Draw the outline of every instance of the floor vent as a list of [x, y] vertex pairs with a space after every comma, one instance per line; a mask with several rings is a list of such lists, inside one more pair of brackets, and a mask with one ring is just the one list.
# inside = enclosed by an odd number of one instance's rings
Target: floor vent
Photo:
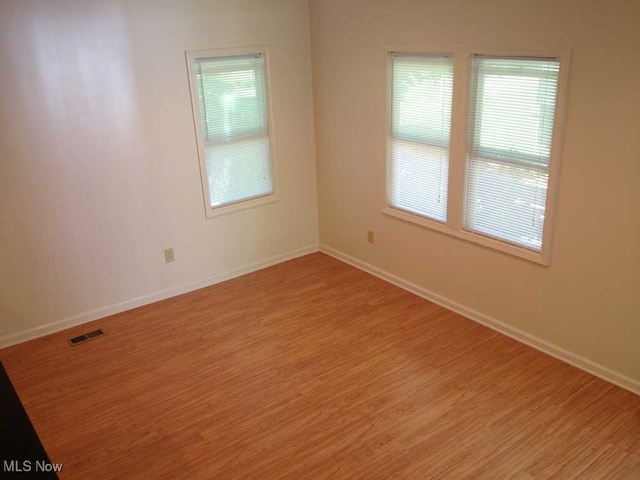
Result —
[[73, 337], [68, 340], [68, 341], [71, 346], [75, 346], [101, 336], [105, 335], [105, 333], [102, 329], [98, 329], [87, 333]]

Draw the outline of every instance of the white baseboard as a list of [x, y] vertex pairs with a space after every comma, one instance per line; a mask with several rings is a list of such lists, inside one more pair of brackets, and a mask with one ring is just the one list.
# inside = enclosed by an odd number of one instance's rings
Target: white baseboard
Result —
[[587, 372], [636, 394], [640, 396], [640, 381], [621, 374], [536, 336], [463, 305], [405, 280], [365, 262], [325, 245], [320, 244], [320, 251], [417, 295], [463, 316], [486, 326], [498, 332]]
[[146, 295], [71, 317], [16, 333], [0, 336], [0, 349], [50, 334], [75, 326], [128, 310], [203, 288], [286, 261], [315, 252], [319, 250], [318, 245], [312, 245], [304, 248], [271, 257], [261, 261], [253, 263], [237, 269], [212, 276], [204, 279]]

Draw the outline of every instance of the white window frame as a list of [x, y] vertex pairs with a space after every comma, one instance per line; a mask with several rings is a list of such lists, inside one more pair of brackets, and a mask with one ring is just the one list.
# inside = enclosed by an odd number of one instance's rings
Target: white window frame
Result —
[[[394, 66], [397, 61], [395, 57], [399, 54], [400, 59], [404, 56], [406, 52], [391, 52], [389, 55], [389, 103], [388, 107], [389, 123], [388, 148], [387, 159], [387, 174], [388, 178], [387, 185], [387, 197], [388, 205], [392, 208], [412, 213], [409, 209], [403, 209], [392, 201], [393, 193], [390, 186], [392, 177], [398, 178], [398, 172], [393, 173], [393, 163], [397, 163], [397, 158], [393, 158], [393, 142], [398, 142], [411, 143], [425, 147], [444, 148], [441, 144], [434, 142], [434, 139], [427, 140], [419, 138], [408, 138], [402, 135], [398, 136], [394, 130], [394, 108], [392, 104], [393, 96], [393, 78], [395, 77]], [[453, 56], [445, 52], [431, 52], [427, 55], [419, 53], [411, 52], [405, 56], [417, 58], [422, 58], [426, 63], [435, 59], [442, 60], [450, 58], [451, 72], [453, 81]], [[447, 155], [445, 167], [448, 171], [449, 161], [450, 139], [447, 137]], [[444, 222], [435, 216], [425, 214], [424, 217], [439, 223]], [[446, 215], [446, 205], [445, 207], [445, 217]], [[417, 216], [421, 213], [415, 213]], [[448, 179], [446, 182], [448, 187]]]
[[[185, 51], [187, 65], [190, 94], [198, 154], [205, 212], [207, 218], [211, 218], [272, 203], [279, 201], [277, 168], [275, 150], [273, 115], [271, 105], [270, 75], [269, 70], [269, 56], [267, 47], [259, 46], [255, 47], [244, 47]], [[271, 172], [272, 193], [219, 206], [211, 206], [210, 201], [210, 196], [208, 176], [205, 160], [204, 135], [202, 130], [197, 92], [195, 81], [195, 73], [194, 64], [199, 59], [254, 55], [261, 54], [264, 59], [264, 73], [266, 105], [269, 145], [269, 157]]]
[[[383, 209], [384, 214], [501, 252], [521, 258], [542, 265], [549, 265], [550, 260], [557, 199], [557, 190], [559, 181], [568, 91], [568, 81], [571, 53], [569, 49], [564, 50], [521, 48], [499, 48], [488, 46], [423, 45], [386, 45], [384, 52], [384, 64], [386, 71], [385, 103], [387, 110], [386, 129], [387, 127]], [[535, 250], [466, 230], [463, 226], [465, 188], [467, 165], [467, 134], [471, 84], [471, 66], [474, 55], [525, 56], [547, 58], [556, 57], [561, 65], [558, 78], [556, 108], [549, 166], [549, 176], [543, 232], [542, 246], [540, 251]], [[398, 209], [389, 205], [388, 200], [390, 156], [392, 88], [391, 79], [391, 58], [393, 52], [423, 54], [449, 52], [453, 54], [454, 64], [453, 92], [449, 160], [449, 173], [447, 219], [444, 223]]]

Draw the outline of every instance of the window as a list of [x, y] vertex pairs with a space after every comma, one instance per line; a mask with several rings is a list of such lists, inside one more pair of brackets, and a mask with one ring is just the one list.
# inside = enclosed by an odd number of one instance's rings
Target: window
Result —
[[207, 216], [213, 216], [275, 200], [274, 195], [274, 177], [269, 122], [269, 109], [265, 51], [249, 52], [237, 50], [187, 52], [194, 117]]
[[446, 221], [449, 150], [449, 134], [450, 130], [453, 75], [453, 61], [451, 56], [436, 55], [393, 54], [391, 66], [392, 100], [390, 107], [391, 131], [389, 161], [389, 204], [396, 208], [441, 221]]
[[521, 245], [537, 251], [541, 250], [548, 184], [548, 171], [554, 122], [559, 62], [554, 59], [509, 58], [475, 56], [473, 60], [472, 75], [465, 205], [465, 227], [471, 230]]
[[386, 213], [471, 241], [543, 264], [548, 264], [553, 208], [553, 192], [557, 181], [560, 126], [559, 106], [562, 102], [565, 62], [562, 55], [542, 56], [494, 55], [452, 48], [453, 54], [406, 53], [390, 52], [389, 119], [387, 194]]

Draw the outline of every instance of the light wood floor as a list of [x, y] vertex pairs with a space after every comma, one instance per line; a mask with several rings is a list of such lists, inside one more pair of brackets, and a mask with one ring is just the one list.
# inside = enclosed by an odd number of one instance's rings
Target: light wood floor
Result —
[[[61, 479], [183, 478], [188, 479], [277, 478], [306, 479], [476, 478], [499, 479], [640, 478], [640, 398], [318, 252], [224, 283], [0, 351], [2, 360], [53, 462], [64, 463]], [[105, 328], [108, 336], [71, 348], [65, 339], [96, 327]]]

